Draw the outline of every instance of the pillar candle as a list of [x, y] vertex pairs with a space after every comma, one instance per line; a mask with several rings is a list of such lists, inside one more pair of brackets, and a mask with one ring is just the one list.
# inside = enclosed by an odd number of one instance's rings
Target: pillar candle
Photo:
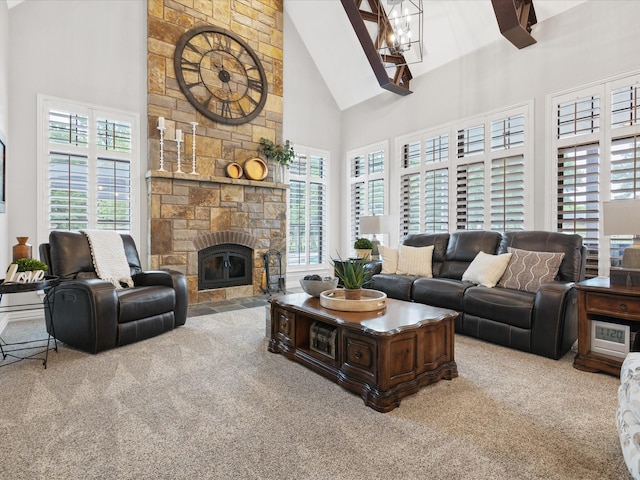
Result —
[[165, 118], [163, 117], [158, 117], [158, 128], [160, 129], [164, 129], [165, 127]]

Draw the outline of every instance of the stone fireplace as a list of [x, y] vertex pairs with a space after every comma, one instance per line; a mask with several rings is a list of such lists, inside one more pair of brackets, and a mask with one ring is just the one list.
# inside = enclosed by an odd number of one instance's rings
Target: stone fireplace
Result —
[[[257, 156], [261, 137], [279, 143], [283, 142], [283, 0], [262, 0], [255, 2], [224, 0], [181, 1], [167, 0], [148, 0], [147, 5], [148, 49], [147, 53], [148, 161], [149, 236], [148, 240], [149, 266], [153, 268], [171, 268], [186, 273], [191, 304], [260, 294], [264, 267], [264, 253], [272, 249], [283, 253], [282, 265], [286, 265], [286, 201], [288, 185], [273, 182], [272, 164], [267, 177], [261, 181], [228, 177], [226, 168], [231, 162], [241, 164]], [[266, 72], [267, 101], [258, 115], [246, 123], [228, 124], [214, 121], [198, 112], [179, 88], [174, 69], [174, 55], [178, 41], [185, 32], [201, 25], [213, 25], [226, 30], [243, 39], [256, 53]], [[242, 285], [199, 284], [200, 250], [225, 243], [245, 246], [251, 250], [245, 266]], [[197, 175], [177, 172], [176, 129], [185, 132], [181, 153], [186, 171], [190, 171], [193, 161]], [[232, 264], [227, 251], [220, 259], [210, 261], [209, 273], [214, 275], [217, 267]], [[166, 120], [163, 136], [163, 170], [160, 170], [160, 134], [157, 128], [159, 116]], [[225, 235], [249, 236], [251, 240], [233, 240], [216, 238]], [[230, 274], [234, 283], [238, 269]], [[230, 277], [229, 270], [221, 276]]]
[[150, 268], [170, 268], [183, 272], [187, 277], [190, 304], [257, 295], [263, 292], [264, 254], [271, 249], [279, 250], [285, 259], [286, 235], [286, 192], [288, 185], [271, 182], [153, 171], [147, 174], [150, 196]]

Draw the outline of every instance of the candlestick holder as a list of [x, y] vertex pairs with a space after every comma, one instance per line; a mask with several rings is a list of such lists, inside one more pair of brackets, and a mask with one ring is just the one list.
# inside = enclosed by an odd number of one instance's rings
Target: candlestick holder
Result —
[[196, 171], [196, 128], [198, 124], [197, 122], [190, 122], [192, 127], [192, 170], [191, 174], [198, 175]]
[[181, 169], [181, 146], [182, 142], [183, 141], [178, 138], [176, 138], [177, 150], [177, 168], [176, 173], [184, 173]]
[[160, 132], [160, 158], [159, 167], [158, 171], [166, 171], [164, 167], [164, 133], [165, 127], [158, 126], [157, 128]]

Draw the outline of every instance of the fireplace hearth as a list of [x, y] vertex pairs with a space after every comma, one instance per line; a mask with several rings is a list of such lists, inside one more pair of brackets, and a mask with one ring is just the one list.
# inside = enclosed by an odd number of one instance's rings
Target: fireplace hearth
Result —
[[198, 289], [201, 290], [246, 285], [251, 285], [253, 281], [253, 249], [242, 245], [226, 243], [207, 247], [198, 252]]

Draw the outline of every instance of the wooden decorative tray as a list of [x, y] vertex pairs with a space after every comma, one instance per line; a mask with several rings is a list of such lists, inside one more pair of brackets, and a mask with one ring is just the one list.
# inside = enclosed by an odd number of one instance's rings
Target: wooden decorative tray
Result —
[[348, 300], [344, 298], [344, 289], [333, 289], [325, 291], [320, 294], [320, 304], [325, 308], [342, 311], [349, 311], [360, 312], [380, 310], [386, 308], [387, 295], [383, 292], [375, 290], [367, 289], [362, 289], [362, 298], [359, 300]]

